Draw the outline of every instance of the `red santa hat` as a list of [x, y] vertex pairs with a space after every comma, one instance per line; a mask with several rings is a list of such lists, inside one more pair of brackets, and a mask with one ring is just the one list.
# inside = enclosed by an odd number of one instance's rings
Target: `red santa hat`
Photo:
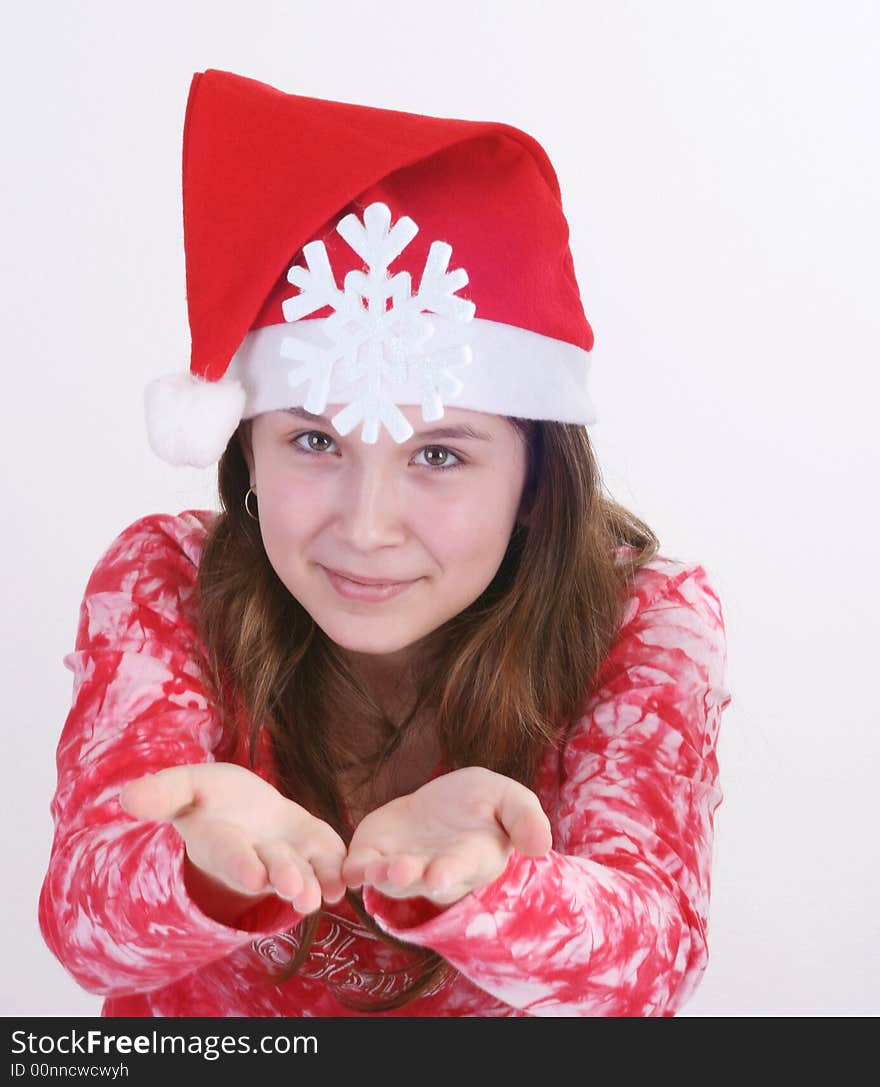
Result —
[[374, 443], [382, 426], [400, 443], [414, 432], [398, 405], [420, 405], [424, 421], [441, 419], [447, 406], [518, 417], [589, 425], [597, 420], [586, 385], [594, 337], [581, 303], [556, 174], [545, 151], [531, 135], [503, 123], [447, 119], [288, 94], [261, 82], [212, 68], [192, 76], [183, 134], [183, 215], [188, 313], [192, 340], [190, 370], [151, 381], [145, 396], [148, 437], [155, 454], [172, 464], [205, 467], [217, 461], [242, 418], [297, 405], [314, 414], [339, 404], [331, 423], [343, 437], [359, 426], [362, 441]]

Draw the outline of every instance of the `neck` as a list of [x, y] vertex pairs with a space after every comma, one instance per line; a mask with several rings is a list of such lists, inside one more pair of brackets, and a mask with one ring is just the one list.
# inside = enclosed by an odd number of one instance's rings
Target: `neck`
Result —
[[347, 656], [353, 670], [389, 717], [393, 719], [414, 692], [414, 688], [411, 671], [411, 656], [406, 649], [392, 654], [380, 655], [349, 651]]

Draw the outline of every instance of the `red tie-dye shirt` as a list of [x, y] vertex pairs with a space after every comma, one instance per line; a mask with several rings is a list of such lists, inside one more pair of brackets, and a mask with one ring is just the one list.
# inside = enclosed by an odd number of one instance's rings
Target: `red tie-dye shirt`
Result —
[[[671, 1016], [682, 1007], [705, 971], [714, 812], [721, 801], [715, 748], [721, 715], [728, 702], [725, 630], [721, 605], [704, 568], [658, 557], [637, 573], [618, 638], [558, 750], [548, 750], [535, 787], [553, 829], [553, 850], [540, 860], [514, 852], [500, 877], [439, 912], [423, 899], [394, 900], [366, 887], [364, 904], [383, 929], [413, 944], [437, 951], [459, 971], [444, 986], [384, 1015], [412, 1016]], [[84, 593], [75, 650], [63, 659], [74, 675], [73, 700], [57, 749], [58, 786], [51, 807], [56, 833], [38, 907], [41, 931], [50, 949], [84, 990], [105, 995], [104, 1016], [356, 1016], [337, 997], [389, 996], [408, 981], [412, 954], [383, 944], [364, 927], [345, 900], [328, 908], [302, 970], [283, 986], [265, 985], [266, 973], [296, 952], [298, 912], [272, 895], [231, 928], [206, 916], [185, 891], [183, 840], [171, 824], [139, 821], [121, 811], [117, 795], [128, 781], [172, 765], [212, 761], [221, 730], [193, 652], [195, 579], [211, 510], [143, 517], [122, 532], [98, 562]], [[274, 780], [268, 758], [260, 775]]]

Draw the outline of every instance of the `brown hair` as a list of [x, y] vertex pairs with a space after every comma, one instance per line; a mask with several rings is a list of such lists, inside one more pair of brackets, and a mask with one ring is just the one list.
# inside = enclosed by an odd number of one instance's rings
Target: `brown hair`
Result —
[[[415, 705], [402, 722], [391, 721], [357, 679], [341, 653], [280, 581], [265, 553], [258, 524], [243, 508], [250, 477], [237, 432], [217, 466], [222, 509], [207, 536], [198, 573], [199, 627], [207, 653], [206, 670], [214, 686], [230, 745], [238, 722], [249, 721], [249, 758], [254, 765], [260, 726], [269, 730], [281, 791], [333, 826], [346, 843], [350, 840], [338, 778], [350, 763], [350, 751], [323, 726], [329, 720], [364, 721], [388, 738], [367, 769], [372, 774], [394, 752], [417, 714], [429, 709], [446, 768], [480, 765], [531, 786], [543, 753], [563, 738], [567, 721], [586, 695], [619, 630], [626, 590], [635, 572], [658, 553], [659, 541], [647, 525], [605, 494], [587, 430], [580, 425], [510, 419], [527, 443], [528, 470], [522, 498], [529, 524], [516, 523], [498, 572], [480, 597], [427, 638]], [[393, 996], [369, 1002], [337, 997], [345, 1006], [364, 1011], [387, 1011], [439, 987], [456, 973], [442, 957], [384, 934], [364, 908], [361, 894], [348, 890], [347, 899], [365, 924], [380, 940], [415, 953], [407, 978], [414, 979]], [[294, 975], [308, 956], [322, 914], [319, 910], [300, 923], [297, 953], [284, 969], [267, 980], [279, 985]]]

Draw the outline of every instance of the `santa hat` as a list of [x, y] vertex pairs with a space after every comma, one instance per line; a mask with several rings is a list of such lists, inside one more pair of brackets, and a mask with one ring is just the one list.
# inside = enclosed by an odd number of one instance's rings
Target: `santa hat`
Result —
[[362, 441], [375, 443], [383, 426], [400, 443], [414, 432], [398, 405], [420, 405], [424, 421], [442, 419], [446, 406], [526, 418], [590, 425], [597, 419], [586, 387], [593, 336], [581, 303], [556, 174], [545, 151], [531, 135], [503, 123], [446, 119], [290, 94], [234, 73], [211, 69], [192, 77], [183, 131], [183, 215], [188, 313], [192, 340], [190, 370], [154, 380], [145, 395], [148, 436], [155, 454], [172, 464], [206, 467], [219, 459], [241, 419], [296, 405], [318, 415], [330, 404], [342, 405], [331, 421], [343, 437], [359, 425]]

